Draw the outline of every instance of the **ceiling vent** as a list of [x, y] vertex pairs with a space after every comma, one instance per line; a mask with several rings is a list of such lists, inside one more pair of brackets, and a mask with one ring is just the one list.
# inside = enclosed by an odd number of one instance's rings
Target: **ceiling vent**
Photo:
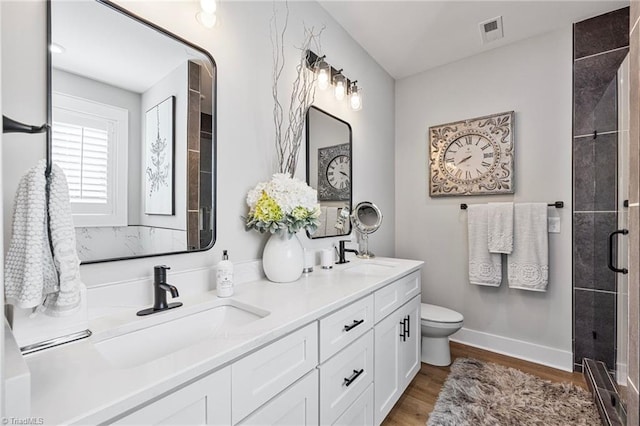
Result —
[[498, 17], [479, 23], [479, 27], [482, 39], [482, 43], [486, 44], [502, 38], [504, 37], [503, 30], [502, 17], [498, 15]]

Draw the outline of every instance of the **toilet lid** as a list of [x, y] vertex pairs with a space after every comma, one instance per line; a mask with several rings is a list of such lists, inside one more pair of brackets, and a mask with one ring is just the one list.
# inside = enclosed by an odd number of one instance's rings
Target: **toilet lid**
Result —
[[435, 322], [450, 323], [455, 323], [464, 321], [463, 315], [455, 311], [439, 306], [423, 303], [421, 305], [421, 319]]

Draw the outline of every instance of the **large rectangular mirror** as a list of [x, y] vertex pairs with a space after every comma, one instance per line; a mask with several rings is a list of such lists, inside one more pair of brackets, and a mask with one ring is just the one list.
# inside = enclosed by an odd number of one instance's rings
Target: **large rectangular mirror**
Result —
[[50, 5], [51, 57], [51, 127], [50, 147], [52, 160], [65, 171], [69, 185], [79, 256], [83, 263], [210, 249], [215, 239], [215, 65], [212, 57], [205, 51], [107, 1], [52, 0]]
[[320, 224], [317, 230], [310, 238], [320, 238], [347, 235], [352, 231], [349, 216], [352, 206], [352, 137], [351, 126], [346, 122], [312, 105], [308, 110], [306, 120], [307, 183], [317, 190], [319, 203], [321, 207]]

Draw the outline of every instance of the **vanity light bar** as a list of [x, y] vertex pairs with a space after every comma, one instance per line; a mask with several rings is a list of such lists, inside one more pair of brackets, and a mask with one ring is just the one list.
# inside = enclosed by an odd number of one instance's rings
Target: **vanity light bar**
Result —
[[[350, 100], [352, 93], [352, 89], [355, 89], [358, 100], [355, 108], [353, 102], [350, 102], [354, 111], [360, 110], [362, 104], [360, 96], [360, 90], [355, 83], [356, 81], [351, 80], [345, 76], [342, 69], [337, 69], [326, 62], [326, 55], [320, 56], [308, 49], [306, 52], [306, 62], [307, 68], [314, 72], [316, 71], [316, 68], [319, 63], [324, 62], [328, 65], [330, 71], [329, 82], [328, 80], [329, 86], [335, 86], [336, 77], [344, 82], [345, 91], [344, 94]], [[338, 98], [338, 100], [342, 100], [342, 98]]]

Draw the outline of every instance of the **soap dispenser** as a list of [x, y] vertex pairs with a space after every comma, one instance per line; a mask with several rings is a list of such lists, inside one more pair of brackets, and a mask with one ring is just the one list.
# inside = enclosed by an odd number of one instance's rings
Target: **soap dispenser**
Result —
[[217, 267], [216, 278], [216, 289], [218, 297], [228, 297], [232, 296], [234, 292], [233, 281], [233, 263], [228, 259], [228, 255], [227, 250], [223, 250], [223, 255], [222, 260], [218, 263]]

